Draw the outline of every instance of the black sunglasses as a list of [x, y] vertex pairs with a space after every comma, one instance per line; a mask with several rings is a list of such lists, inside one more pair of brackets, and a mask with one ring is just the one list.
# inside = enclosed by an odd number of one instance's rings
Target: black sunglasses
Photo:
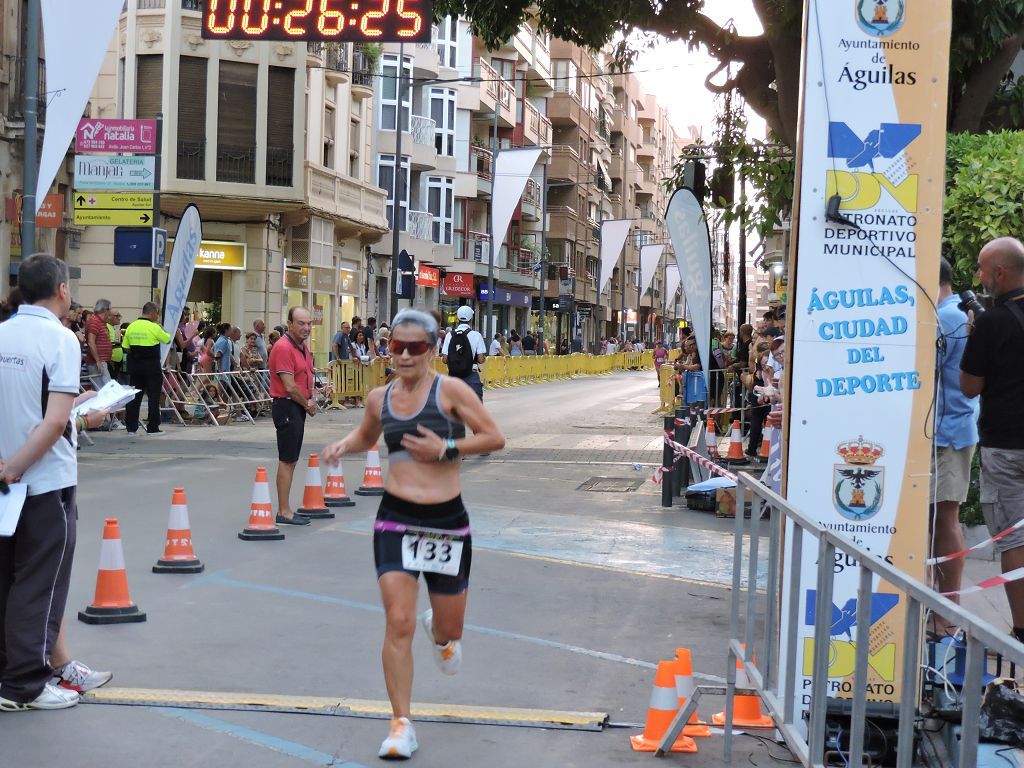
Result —
[[425, 341], [419, 341], [405, 342], [392, 339], [389, 343], [389, 349], [395, 356], [399, 356], [407, 351], [410, 355], [414, 357], [422, 355], [434, 347], [434, 345]]

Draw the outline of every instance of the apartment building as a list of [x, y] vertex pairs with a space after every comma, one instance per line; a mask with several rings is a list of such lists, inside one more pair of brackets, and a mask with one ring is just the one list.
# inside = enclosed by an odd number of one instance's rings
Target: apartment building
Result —
[[[398, 203], [399, 251], [405, 250], [417, 263], [415, 294], [409, 302], [442, 312], [445, 324], [453, 325], [457, 307], [465, 303], [476, 307], [481, 328], [490, 286], [487, 282], [492, 244], [489, 229], [495, 151], [551, 144], [551, 127], [545, 115], [547, 95], [551, 93], [549, 41], [530, 24], [523, 24], [515, 36], [497, 50], [487, 51], [471, 34], [466, 21], [450, 17], [435, 26], [432, 41], [415, 45], [386, 44], [383, 49], [381, 77], [377, 87], [378, 125], [375, 148], [378, 184], [388, 193], [388, 222], [394, 222], [393, 199], [397, 120], [402, 124], [401, 190]], [[494, 328], [525, 330], [531, 323], [533, 303], [539, 284], [539, 264], [541, 248], [542, 164], [536, 164], [507, 233], [497, 233], [494, 263]], [[390, 236], [373, 246], [374, 303], [380, 315], [387, 314], [392, 246]], [[399, 60], [405, 87], [399, 86]]]
[[[201, 38], [199, 0], [127, 0], [87, 109], [87, 117], [152, 119], [162, 115], [160, 225], [173, 237], [182, 211], [195, 202], [203, 217], [203, 242], [187, 304], [202, 318], [234, 322], [244, 328], [260, 317], [272, 325], [282, 322], [290, 305], [311, 307], [314, 318], [312, 345], [317, 363], [326, 363], [333, 330], [342, 318], [363, 312], [365, 304], [365, 247], [386, 233], [385, 196], [374, 184], [370, 149], [373, 121], [373, 56], [350, 46], [208, 41]], [[74, 182], [64, 168], [54, 191], [64, 203], [64, 215], [55, 235], [42, 231], [40, 247], [52, 249], [72, 266], [74, 294], [84, 304], [107, 297], [130, 318], [151, 295], [150, 269], [113, 266], [115, 227], [73, 225], [70, 195]]]

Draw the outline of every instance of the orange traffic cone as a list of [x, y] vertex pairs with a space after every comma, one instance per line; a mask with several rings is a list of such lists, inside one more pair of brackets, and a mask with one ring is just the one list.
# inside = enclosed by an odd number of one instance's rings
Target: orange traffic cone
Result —
[[368, 451], [364, 473], [364, 477], [362, 485], [355, 492], [356, 495], [368, 496], [379, 496], [384, 494], [383, 479], [378, 448], [374, 447]]
[[327, 509], [325, 504], [319, 466], [318, 453], [312, 452], [309, 457], [303, 496], [303, 502], [296, 512], [312, 519], [326, 519], [335, 517], [334, 513]]
[[715, 427], [715, 423], [713, 417], [709, 417], [707, 421], [705, 440], [705, 445], [709, 458], [717, 458], [719, 454], [717, 438]]
[[773, 433], [774, 427], [766, 424], [763, 430], [763, 439], [758, 453], [758, 457], [765, 460], [769, 457], [771, 440]]
[[184, 488], [174, 488], [172, 498], [164, 555], [153, 567], [153, 573], [198, 573], [204, 571], [204, 566], [194, 552], [185, 493]]
[[78, 614], [79, 621], [89, 624], [108, 624], [146, 622], [146, 615], [130, 599], [119, 525], [117, 519], [110, 518], [105, 520], [94, 601]]
[[252, 498], [250, 515], [248, 525], [243, 531], [238, 533], [239, 538], [246, 541], [259, 540], [280, 540], [286, 537], [276, 526], [270, 495], [269, 483], [266, 468], [260, 466], [257, 470]]
[[[643, 734], [630, 737], [632, 749], [639, 752], [653, 752], [657, 750], [678, 709], [678, 701], [674, 669], [676, 661], [661, 661], [658, 665]], [[685, 735], [680, 735], [669, 751], [674, 752], [697, 752], [697, 746], [693, 739]]]
[[[694, 687], [692, 672], [691, 654], [689, 648], [677, 648], [675, 652], [675, 658], [673, 662], [677, 697], [679, 711], [685, 706], [688, 699], [693, 695]], [[692, 737], [710, 737], [711, 731], [707, 723], [700, 722], [695, 711], [684, 728], [682, 734]]]
[[[740, 695], [736, 694], [733, 698], [733, 726], [750, 729], [757, 728], [774, 728], [772, 718], [764, 715], [761, 710], [761, 704], [759, 696]], [[750, 688], [751, 686], [741, 659], [736, 659], [736, 688]], [[712, 716], [712, 723], [717, 726], [725, 726], [725, 711]]]
[[742, 437], [741, 429], [739, 420], [734, 420], [732, 424], [729, 447], [725, 459], [726, 463], [732, 464], [747, 463], [747, 459], [743, 452]]
[[325, 492], [324, 493], [324, 502], [327, 507], [342, 507], [355, 506], [355, 502], [350, 499], [347, 495], [342, 465], [340, 461], [337, 463], [328, 467], [328, 472]]

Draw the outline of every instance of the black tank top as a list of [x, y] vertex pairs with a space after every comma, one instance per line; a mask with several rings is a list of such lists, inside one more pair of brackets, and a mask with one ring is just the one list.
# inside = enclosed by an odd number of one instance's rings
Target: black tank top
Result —
[[466, 436], [465, 425], [460, 421], [451, 419], [442, 409], [440, 399], [440, 389], [443, 376], [437, 374], [422, 406], [417, 413], [404, 418], [394, 414], [391, 408], [391, 394], [395, 381], [387, 386], [381, 412], [381, 419], [384, 437], [388, 452], [389, 462], [413, 460], [402, 446], [401, 441], [405, 434], [418, 435], [417, 426], [421, 425], [433, 431], [444, 439], [459, 439]]

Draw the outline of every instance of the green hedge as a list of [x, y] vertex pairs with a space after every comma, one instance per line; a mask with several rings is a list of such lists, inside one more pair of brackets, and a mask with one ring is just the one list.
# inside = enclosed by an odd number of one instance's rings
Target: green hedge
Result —
[[955, 267], [954, 288], [961, 289], [973, 285], [979, 250], [984, 244], [997, 237], [1009, 235], [1024, 239], [1024, 131], [1003, 131], [989, 134], [950, 134], [947, 139], [946, 186], [943, 253]]

